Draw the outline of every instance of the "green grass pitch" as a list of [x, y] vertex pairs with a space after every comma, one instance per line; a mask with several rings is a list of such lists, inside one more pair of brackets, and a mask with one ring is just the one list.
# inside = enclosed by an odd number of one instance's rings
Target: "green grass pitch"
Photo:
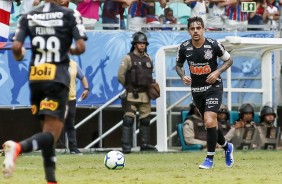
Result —
[[[222, 151], [217, 151], [214, 159], [215, 165], [213, 169], [209, 170], [202, 170], [198, 169], [198, 165], [205, 159], [205, 151], [189, 152], [163, 153], [134, 153], [125, 155], [126, 161], [125, 169], [120, 170], [108, 170], [103, 163], [105, 153], [97, 152], [99, 153], [84, 154], [83, 156], [71, 155], [58, 153], [57, 158], [57, 179], [60, 184], [91, 184], [95, 183], [99, 184], [110, 183], [125, 183], [142, 184], [146, 183], [151, 184], [173, 184], [177, 183], [186, 184], [267, 184], [275, 184], [282, 183], [282, 151], [254, 150], [256, 151], [235, 151], [234, 156], [235, 160], [235, 164], [233, 168], [227, 168], [225, 165], [224, 156]], [[7, 179], [0, 177], [0, 184], [42, 184], [46, 183], [44, 177], [41, 155], [37, 153], [20, 156], [17, 160], [17, 163], [13, 177]], [[0, 157], [2, 163], [5, 157]]]

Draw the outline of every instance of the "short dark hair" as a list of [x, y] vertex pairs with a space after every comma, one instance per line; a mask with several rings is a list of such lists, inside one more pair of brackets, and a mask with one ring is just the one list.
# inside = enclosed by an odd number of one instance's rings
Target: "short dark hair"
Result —
[[186, 20], [188, 21], [187, 26], [188, 30], [189, 28], [193, 22], [200, 22], [200, 23], [204, 29], [204, 23], [202, 18], [197, 16], [193, 17], [191, 17]]
[[168, 7], [164, 9], [164, 12], [165, 14], [169, 12], [173, 12], [173, 9]]

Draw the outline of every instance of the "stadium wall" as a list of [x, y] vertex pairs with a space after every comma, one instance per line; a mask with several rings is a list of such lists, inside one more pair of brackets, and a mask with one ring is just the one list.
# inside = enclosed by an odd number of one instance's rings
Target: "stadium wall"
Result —
[[[1, 121], [0, 122], [0, 144], [4, 143], [7, 140], [11, 140], [20, 141], [42, 130], [39, 122], [31, 114], [30, 109], [18, 109], [14, 110], [8, 109], [1, 109], [0, 112]], [[77, 137], [78, 145], [81, 149], [86, 146], [91, 142], [98, 138], [98, 116], [91, 119], [85, 124], [77, 129]], [[123, 111], [119, 108], [110, 108], [103, 111], [103, 123], [102, 128], [104, 132], [108, 130], [118, 123], [123, 117]], [[105, 138], [103, 139], [102, 144], [103, 148], [121, 147], [121, 128], [114, 131]], [[77, 108], [76, 122], [80, 121], [84, 118], [91, 113], [97, 109], [81, 108]], [[152, 144], [156, 144], [156, 127], [156, 123], [151, 126], [151, 132]], [[58, 148], [62, 148], [63, 144], [63, 141], [59, 141], [57, 147]], [[98, 144], [93, 146], [93, 148], [97, 148]], [[138, 146], [139, 144], [139, 136], [138, 139]]]

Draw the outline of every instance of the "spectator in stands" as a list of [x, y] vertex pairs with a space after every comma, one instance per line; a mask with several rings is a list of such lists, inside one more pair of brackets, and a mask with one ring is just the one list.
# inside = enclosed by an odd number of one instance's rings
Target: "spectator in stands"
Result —
[[[133, 1], [136, 1], [134, 0], [105, 0], [104, 3], [102, 11], [102, 23], [105, 24], [120, 24], [120, 29], [126, 30], [126, 27], [124, 19], [124, 12], [126, 7], [130, 6]], [[111, 30], [118, 29], [117, 27], [103, 27], [104, 30]]]
[[100, 1], [98, 0], [80, 0], [77, 5], [77, 9], [80, 13], [82, 17], [83, 21], [83, 23], [87, 29], [93, 29], [96, 23], [99, 19], [99, 11]]
[[159, 24], [160, 24], [159, 18], [156, 14], [156, 6], [155, 2], [149, 2], [148, 5], [148, 10], [146, 18], [146, 23]]
[[186, 2], [187, 4], [191, 9], [191, 16], [189, 17], [201, 17], [203, 19], [204, 23], [205, 26], [207, 22], [207, 7], [206, 2], [208, 1], [204, 0], [185, 0], [185, 4]]
[[[168, 7], [164, 9], [164, 15], [161, 15], [160, 18], [160, 22], [163, 24], [176, 24], [178, 23], [176, 18], [174, 17], [174, 13], [172, 9]], [[162, 29], [164, 30], [173, 30], [173, 28], [169, 27], [165, 28]]]
[[220, 108], [217, 114], [218, 125], [220, 129], [221, 128], [224, 135], [228, 133], [227, 132], [231, 129], [231, 126], [229, 120], [229, 115], [230, 117], [229, 112], [227, 106], [223, 104], [221, 104]]
[[22, 2], [21, 0], [21, 4], [20, 13], [19, 11], [20, 15], [25, 14], [26, 14], [30, 11], [34, 9], [40, 5], [40, 1], [42, 0], [23, 0]]
[[66, 7], [70, 9], [76, 10], [77, 9], [77, 5], [75, 3], [71, 2], [69, 1], [71, 0], [60, 0], [60, 5]]
[[267, 6], [266, 11], [267, 9], [267, 21], [269, 25], [270, 25], [272, 30], [277, 30], [279, 25], [279, 21], [280, 15], [279, 9], [275, 4], [275, 0], [267, 0], [268, 5]]
[[183, 132], [185, 141], [187, 145], [191, 145], [198, 144], [202, 145], [203, 148], [205, 148], [207, 144], [206, 139], [207, 141], [206, 128], [204, 122], [201, 116], [197, 107], [192, 103], [191, 102], [189, 112], [185, 121], [183, 124]]
[[[256, 3], [256, 12], [251, 12], [249, 13], [249, 17], [248, 24], [251, 25], [262, 25], [266, 23], [267, 17], [267, 5], [266, 0], [257, 0]], [[261, 28], [248, 28], [248, 30], [264, 30]]]
[[[263, 148], [267, 142], [266, 140], [267, 138], [271, 138], [275, 139], [276, 138], [277, 130], [274, 124], [276, 120], [276, 114], [274, 110], [271, 106], [266, 105], [262, 107], [260, 113], [260, 122], [258, 128], [257, 126], [258, 132], [255, 144], [260, 148]], [[267, 133], [267, 130], [269, 132]]]
[[221, 31], [225, 23], [225, 7], [228, 3], [227, 4], [226, 0], [209, 0], [208, 8], [207, 21], [207, 29], [210, 30], [216, 30]]
[[226, 17], [227, 15], [226, 24], [226, 30], [230, 31], [233, 30], [243, 31], [247, 30], [248, 20], [248, 13], [246, 12], [242, 12], [241, 9], [241, 1], [244, 1], [242, 0], [227, 0], [228, 4], [226, 7]]
[[13, 5], [14, 11], [11, 11], [10, 18], [10, 26], [12, 26], [15, 22], [16, 24], [20, 16], [20, 12], [21, 6], [22, 6], [21, 1], [17, 0], [18, 1], [13, 1]]
[[[142, 0], [138, 0], [137, 2], [133, 2], [129, 8], [128, 11], [128, 28], [129, 30], [140, 31], [142, 28], [142, 24], [145, 24], [146, 22], [146, 17], [148, 13], [149, 2], [151, 1], [152, 3], [152, 0], [146, 0], [148, 1]], [[160, 6], [163, 8], [166, 6], [167, 0], [157, 0], [160, 2]]]
[[239, 129], [249, 127], [256, 127], [254, 120], [253, 122], [254, 114], [254, 110], [253, 106], [249, 103], [244, 103], [246, 104], [242, 104], [239, 109], [239, 119], [234, 122], [234, 126], [231, 127], [231, 128], [225, 136], [225, 138], [229, 141], [233, 140], [232, 141], [232, 143], [237, 145], [240, 143], [233, 142], [234, 135], [235, 136], [241, 136], [242, 131], [239, 131]]

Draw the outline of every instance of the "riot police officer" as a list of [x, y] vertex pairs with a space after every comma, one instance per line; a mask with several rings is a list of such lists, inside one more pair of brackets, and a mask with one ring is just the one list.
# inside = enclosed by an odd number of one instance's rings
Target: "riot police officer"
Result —
[[254, 110], [253, 106], [249, 103], [244, 103], [246, 104], [242, 104], [239, 109], [239, 119], [235, 122], [235, 126], [236, 128], [251, 127], [255, 127], [255, 122], [253, 121], [254, 115]]
[[197, 107], [192, 103], [188, 106], [190, 106], [190, 109], [188, 114], [183, 125], [183, 132], [185, 141], [187, 145], [192, 145], [197, 144], [202, 145], [202, 148], [205, 148], [207, 144], [206, 142], [207, 138], [206, 133], [206, 128], [203, 120], [201, 116]]
[[[269, 143], [275, 144], [275, 148], [277, 143], [277, 141], [276, 140], [278, 136], [278, 128], [275, 126], [276, 114], [274, 110], [271, 106], [267, 104], [262, 107], [261, 106], [260, 115], [260, 122], [258, 127], [257, 128], [258, 132], [257, 137], [255, 143], [258, 147], [258, 148], [269, 149], [267, 145]], [[274, 142], [273, 140], [274, 138]]]
[[260, 113], [260, 124], [258, 125], [263, 126], [273, 127], [274, 125], [274, 123], [276, 118], [276, 114], [273, 108], [267, 105], [266, 105], [262, 107]]
[[227, 106], [223, 104], [222, 103], [217, 114], [217, 119], [219, 128], [221, 128], [224, 135], [231, 129], [231, 124], [230, 126], [229, 118], [230, 116], [229, 111]]
[[124, 153], [130, 153], [132, 145], [133, 125], [137, 110], [139, 113], [140, 126], [141, 146], [141, 151], [156, 150], [156, 148], [149, 144], [150, 138], [150, 117], [151, 109], [150, 100], [147, 93], [148, 86], [153, 82], [152, 74], [153, 70], [152, 59], [147, 53], [147, 47], [149, 44], [146, 35], [142, 32], [137, 32], [133, 35], [132, 46], [130, 52], [122, 59], [118, 73], [118, 81], [123, 85], [126, 90], [126, 94], [125, 101], [123, 104], [123, 109], [125, 110], [125, 114], [123, 119], [122, 132], [122, 149]]

